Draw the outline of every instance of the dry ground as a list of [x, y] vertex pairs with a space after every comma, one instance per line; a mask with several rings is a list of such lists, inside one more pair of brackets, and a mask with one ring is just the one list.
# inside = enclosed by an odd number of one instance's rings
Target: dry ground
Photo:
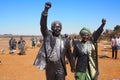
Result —
[[[33, 63], [39, 49], [39, 47], [37, 47], [33, 49], [31, 47], [31, 42], [29, 38], [25, 38], [25, 39], [27, 43], [26, 45], [27, 45], [26, 55], [21, 55], [21, 56], [16, 53], [18, 53], [18, 49], [15, 53], [16, 54], [9, 54], [8, 44], [8, 40], [10, 39], [7, 38], [0, 38], [0, 49], [4, 49], [5, 51], [4, 53], [0, 52], [0, 61], [1, 59], [0, 68], [0, 80], [45, 80], [45, 72], [36, 68], [37, 67], [33, 66]], [[98, 80], [120, 80], [120, 52], [118, 54], [118, 59], [116, 60], [111, 58], [111, 49], [109, 44], [105, 44], [109, 42], [101, 41], [103, 42], [99, 43], [98, 52], [99, 52], [98, 56], [99, 58], [98, 57], [99, 65], [99, 75]], [[69, 64], [67, 64], [67, 69], [68, 75], [66, 76], [66, 80], [74, 80], [74, 73], [71, 73], [70, 70]], [[107, 47], [107, 49], [108, 55], [107, 53], [108, 58], [106, 57], [101, 58], [103, 54], [102, 54], [104, 49], [104, 45], [108, 46]], [[119, 78], [119, 79], [115, 79], [118, 78]]]

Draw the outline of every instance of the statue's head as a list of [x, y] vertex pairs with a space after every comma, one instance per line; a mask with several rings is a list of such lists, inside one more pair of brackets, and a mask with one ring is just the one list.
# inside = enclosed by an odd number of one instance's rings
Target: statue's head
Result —
[[83, 27], [80, 31], [79, 33], [81, 36], [82, 37], [82, 41], [86, 42], [87, 41], [89, 40], [91, 33], [91, 31], [87, 28]]
[[53, 33], [54, 36], [59, 36], [61, 34], [62, 26], [61, 22], [57, 21], [54, 21], [51, 25], [51, 29]]

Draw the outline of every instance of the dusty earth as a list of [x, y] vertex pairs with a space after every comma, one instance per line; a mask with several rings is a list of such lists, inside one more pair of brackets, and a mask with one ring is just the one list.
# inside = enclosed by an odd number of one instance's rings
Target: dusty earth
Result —
[[[0, 62], [1, 60], [0, 67], [0, 80], [46, 80], [45, 77], [45, 72], [42, 70], [37, 69], [34, 65], [33, 67], [33, 63], [34, 61], [36, 56], [39, 49], [39, 47], [33, 48], [31, 48], [31, 43], [30, 38], [24, 38], [26, 41], [27, 42], [26, 47], [27, 47], [26, 50], [26, 55], [18, 55], [18, 48], [14, 54], [9, 54], [8, 44], [8, 40], [10, 39], [6, 38], [0, 38]], [[117, 60], [111, 58], [111, 48], [109, 42], [105, 41], [101, 41], [98, 45], [99, 45], [98, 49], [98, 53], [99, 75], [98, 80], [120, 80], [120, 50], [118, 54], [118, 59], [115, 59]], [[70, 70], [69, 64], [67, 64], [67, 69], [68, 75], [66, 76], [66, 80], [74, 80], [74, 73], [71, 73]], [[106, 47], [107, 56], [105, 58], [103, 55], [105, 48], [104, 50], [105, 45]], [[3, 52], [1, 51], [4, 50]]]

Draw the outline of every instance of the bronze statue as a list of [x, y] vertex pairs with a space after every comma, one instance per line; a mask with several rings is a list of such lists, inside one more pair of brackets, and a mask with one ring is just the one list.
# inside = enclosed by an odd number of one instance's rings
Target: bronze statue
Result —
[[[70, 46], [68, 38], [67, 41], [65, 37], [61, 35], [62, 25], [60, 21], [54, 21], [51, 25], [51, 30], [48, 30], [47, 24], [47, 20], [48, 12], [51, 7], [51, 3], [50, 2], [46, 2], [48, 3], [45, 3], [45, 7], [42, 13], [40, 23], [40, 27], [41, 25], [40, 29], [43, 37], [43, 44], [38, 54], [34, 63], [34, 65], [35, 65], [40, 68], [41, 64], [40, 64], [42, 60], [40, 59], [44, 59], [43, 64], [43, 66], [45, 62], [46, 64], [46, 69], [45, 67], [46, 73], [46, 79], [49, 80], [65, 80], [65, 76], [67, 75], [66, 70], [65, 55], [69, 61], [71, 67], [71, 71], [74, 72], [74, 68], [72, 55]], [[44, 56], [46, 58], [43, 58]], [[42, 55], [43, 57], [41, 57]]]

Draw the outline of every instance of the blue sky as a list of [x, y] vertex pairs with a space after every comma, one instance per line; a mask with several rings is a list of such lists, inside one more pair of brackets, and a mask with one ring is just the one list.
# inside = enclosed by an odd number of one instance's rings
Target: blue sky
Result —
[[120, 0], [0, 0], [0, 34], [5, 34], [30, 35], [41, 35], [39, 23], [41, 14], [44, 8], [45, 2], [51, 2], [52, 4], [52, 6], [49, 11], [48, 16], [48, 28], [51, 29], [51, 23], [56, 20], [59, 20], [62, 24], [63, 25], [62, 34], [68, 33], [69, 34], [73, 33], [78, 34], [80, 30], [82, 27], [86, 27], [90, 29], [92, 32], [97, 29], [100, 25], [101, 23], [101, 19], [104, 18], [107, 20], [106, 24], [104, 28], [105, 29], [111, 29], [113, 30], [116, 25], [120, 25], [120, 8], [119, 3], [120, 5]]

